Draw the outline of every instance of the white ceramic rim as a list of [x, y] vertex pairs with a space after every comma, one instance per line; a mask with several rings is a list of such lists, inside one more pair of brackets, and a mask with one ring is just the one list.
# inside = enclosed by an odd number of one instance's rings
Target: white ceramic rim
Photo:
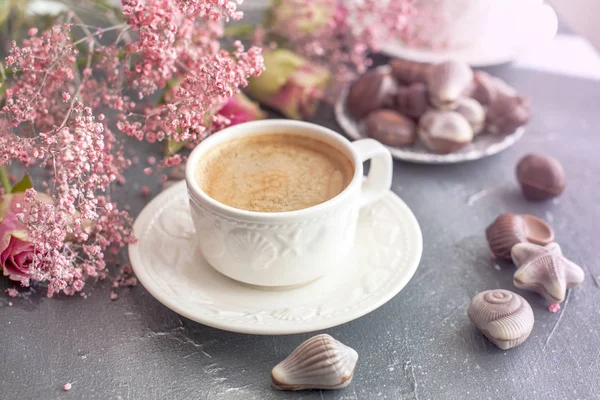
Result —
[[424, 48], [415, 48], [405, 47], [400, 40], [393, 40], [383, 45], [382, 53], [392, 57], [402, 58], [418, 62], [437, 63], [452, 59], [464, 61], [473, 67], [486, 67], [508, 63], [525, 54], [530, 50], [548, 45], [556, 35], [558, 27], [558, 18], [552, 6], [539, 0], [537, 5], [532, 6], [532, 11], [528, 24], [541, 26], [540, 37], [533, 35], [517, 37], [508, 49], [492, 45], [499, 40], [505, 40], [505, 30], [492, 33], [492, 43], [476, 43], [466, 47], [454, 49], [449, 49], [437, 51]]
[[[304, 333], [317, 331], [334, 327], [353, 321], [381, 307], [401, 292], [414, 276], [422, 258], [423, 242], [422, 232], [417, 218], [405, 202], [396, 194], [390, 190], [380, 201], [388, 201], [405, 218], [407, 223], [408, 233], [415, 242], [407, 262], [400, 269], [398, 278], [387, 283], [384, 291], [377, 296], [372, 295], [364, 299], [354, 307], [346, 312], [330, 318], [304, 324], [293, 324], [272, 326], [232, 323], [196, 313], [187, 307], [180, 306], [179, 301], [164, 293], [154, 281], [143, 265], [140, 250], [140, 242], [128, 245], [128, 253], [132, 267], [138, 279], [144, 288], [157, 300], [165, 306], [180, 315], [198, 323], [214, 328], [232, 332], [260, 335], [280, 335]], [[167, 198], [171, 198], [176, 191], [183, 190], [184, 182], [182, 181], [159, 194], [146, 205], [137, 217], [134, 223], [134, 232], [139, 233], [143, 230], [156, 214], [156, 210]], [[360, 246], [360, 243], [354, 244]]]
[[[362, 184], [363, 165], [358, 153], [353, 147], [351, 142], [341, 134], [322, 126], [308, 122], [283, 119], [271, 119], [243, 123], [229, 127], [212, 135], [201, 142], [191, 153], [187, 161], [185, 171], [185, 178], [190, 196], [194, 197], [222, 215], [250, 221], [270, 221], [295, 220], [313, 218], [315, 214], [324, 213], [340, 204], [355, 187]], [[329, 200], [311, 207], [293, 211], [279, 212], [260, 212], [238, 209], [224, 204], [213, 199], [202, 190], [195, 179], [196, 166], [202, 154], [217, 145], [236, 138], [271, 133], [277, 133], [303, 135], [316, 138], [334, 146], [339, 150], [345, 153], [353, 163], [354, 171], [353, 178], [344, 190], [336, 196]]]

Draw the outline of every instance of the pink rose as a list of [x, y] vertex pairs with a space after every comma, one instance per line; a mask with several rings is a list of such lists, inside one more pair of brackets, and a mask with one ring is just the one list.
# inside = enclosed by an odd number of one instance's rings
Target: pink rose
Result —
[[230, 98], [228, 102], [217, 113], [230, 120], [229, 126], [231, 126], [245, 122], [263, 119], [266, 117], [266, 113], [261, 110], [257, 103], [253, 102], [241, 92]]
[[[26, 228], [23, 224], [18, 221], [17, 214], [22, 213], [27, 204], [25, 200], [25, 193], [17, 193], [0, 196], [0, 269], [2, 269], [3, 275], [14, 281], [21, 281], [29, 279], [30, 275], [29, 267], [33, 261], [34, 247], [28, 238]], [[43, 201], [47, 201], [52, 202], [51, 198], [43, 194], [37, 194], [36, 198]]]
[[22, 240], [12, 235], [8, 235], [9, 237], [8, 246], [0, 254], [0, 263], [4, 275], [15, 281], [21, 281], [29, 278], [29, 268], [33, 260], [34, 248], [32, 244], [26, 240]]

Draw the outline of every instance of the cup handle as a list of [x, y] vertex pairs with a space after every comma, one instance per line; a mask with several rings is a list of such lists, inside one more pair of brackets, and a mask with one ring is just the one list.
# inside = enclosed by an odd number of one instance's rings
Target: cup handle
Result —
[[387, 148], [377, 141], [373, 139], [362, 139], [352, 142], [352, 145], [357, 152], [361, 161], [371, 160], [370, 169], [368, 174], [362, 185], [362, 190], [360, 202], [360, 207], [366, 206], [375, 202], [385, 195], [391, 189], [392, 180], [393, 166], [391, 154]]

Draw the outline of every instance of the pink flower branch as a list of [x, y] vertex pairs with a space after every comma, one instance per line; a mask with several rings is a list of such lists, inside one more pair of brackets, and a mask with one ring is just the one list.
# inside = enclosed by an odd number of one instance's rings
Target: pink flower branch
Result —
[[[25, 193], [0, 195], [0, 265], [5, 275], [28, 286], [31, 281], [46, 283], [48, 296], [61, 292], [72, 294], [83, 290], [85, 279], [104, 276], [109, 257], [134, 240], [131, 230], [131, 217], [110, 200], [111, 186], [123, 177], [123, 171], [132, 163], [125, 156], [118, 134], [122, 133], [151, 142], [165, 140], [199, 141], [209, 133], [214, 113], [247, 83], [248, 77], [260, 74], [264, 68], [260, 48], [245, 49], [239, 42], [231, 54], [220, 47], [223, 20], [242, 18], [234, 3], [217, 0], [123, 0], [123, 20], [106, 28], [88, 26], [74, 13], [69, 13], [63, 23], [41, 33], [33, 28], [20, 46], [15, 43], [0, 70], [5, 105], [0, 108], [0, 181], [6, 188], [10, 188], [5, 168], [12, 163], [19, 163], [29, 169], [50, 167], [51, 178], [41, 186], [48, 189], [48, 194], [29, 189]], [[163, 89], [172, 81], [182, 82], [169, 101], [155, 105], [149, 104], [143, 99]], [[100, 109], [114, 113], [117, 130], [112, 131]], [[181, 163], [179, 155], [164, 159], [165, 167]], [[74, 26], [81, 30], [83, 38], [72, 38]], [[103, 35], [112, 31], [117, 39], [104, 41]]]

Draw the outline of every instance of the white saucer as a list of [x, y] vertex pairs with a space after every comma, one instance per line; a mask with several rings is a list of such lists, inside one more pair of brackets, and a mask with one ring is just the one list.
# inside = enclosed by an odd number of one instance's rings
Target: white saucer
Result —
[[[409, 162], [425, 164], [447, 164], [458, 163], [480, 159], [500, 152], [513, 145], [522, 137], [525, 132], [525, 127], [520, 127], [513, 133], [506, 135], [494, 135], [483, 132], [477, 135], [469, 145], [455, 152], [447, 154], [440, 154], [432, 152], [418, 142], [412, 145], [403, 147], [398, 147], [386, 146], [394, 158]], [[348, 89], [345, 89], [340, 95], [334, 107], [334, 113], [337, 121], [342, 128], [350, 138], [356, 140], [367, 137], [364, 131], [364, 124], [354, 119], [349, 113], [346, 106], [346, 102]], [[390, 66], [384, 65], [376, 68], [383, 70], [387, 70]]]
[[498, 19], [488, 26], [488, 31], [468, 46], [459, 48], [440, 50], [423, 49], [406, 47], [399, 41], [391, 41], [383, 46], [382, 52], [390, 56], [421, 62], [436, 63], [452, 59], [466, 62], [474, 67], [481, 67], [495, 65], [509, 62], [523, 54], [528, 54], [550, 43], [556, 34], [558, 26], [558, 20], [555, 12], [551, 6], [540, 2], [534, 2], [528, 7], [523, 6], [518, 15], [500, 15]]
[[159, 301], [174, 311], [194, 321], [223, 330], [254, 334], [291, 334], [315, 331], [339, 325], [356, 319], [376, 309], [394, 297], [410, 280], [418, 267], [422, 250], [422, 236], [418, 222], [408, 206], [391, 191], [376, 204], [361, 210], [355, 248], [345, 264], [321, 278], [304, 286], [285, 289], [271, 289], [246, 285], [230, 279], [215, 271], [202, 257], [194, 245], [195, 233], [189, 212], [185, 182], [180, 182], [157, 196], [142, 211], [135, 222], [134, 231], [139, 243], [129, 246], [130, 261], [139, 281]]

